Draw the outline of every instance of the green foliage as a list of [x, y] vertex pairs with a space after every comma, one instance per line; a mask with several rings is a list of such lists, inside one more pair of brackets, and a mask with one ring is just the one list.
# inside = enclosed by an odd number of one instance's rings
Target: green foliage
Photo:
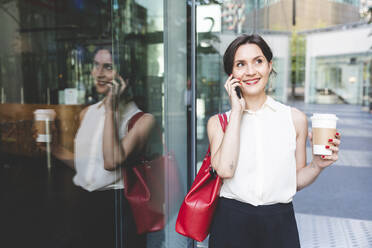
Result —
[[292, 33], [291, 46], [291, 64], [292, 84], [303, 85], [305, 77], [305, 64], [306, 44], [305, 36], [298, 34], [296, 30], [295, 29]]

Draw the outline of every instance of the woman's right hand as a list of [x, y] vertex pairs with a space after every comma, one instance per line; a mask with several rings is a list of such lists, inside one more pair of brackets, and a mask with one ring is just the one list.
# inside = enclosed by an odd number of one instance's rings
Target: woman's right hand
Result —
[[245, 101], [242, 95], [241, 94], [242, 97], [240, 98], [238, 97], [235, 89], [236, 87], [240, 87], [240, 80], [235, 78], [233, 78], [232, 74], [231, 74], [226, 81], [225, 85], [224, 86], [229, 96], [232, 110], [233, 111], [243, 112], [243, 111], [245, 108]]
[[121, 94], [125, 91], [127, 84], [127, 82], [119, 75], [118, 74], [115, 81], [115, 79], [109, 84], [107, 85], [111, 88], [110, 89], [108, 93], [104, 102], [106, 111], [107, 110], [111, 110], [111, 111], [117, 107], [116, 105], [118, 102]]

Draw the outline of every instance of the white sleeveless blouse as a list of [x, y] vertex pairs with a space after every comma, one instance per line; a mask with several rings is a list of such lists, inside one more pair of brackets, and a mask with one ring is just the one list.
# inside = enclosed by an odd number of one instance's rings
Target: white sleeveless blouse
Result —
[[[291, 114], [291, 108], [276, 101], [268, 96], [266, 102], [258, 111], [254, 112], [248, 110], [244, 111], [241, 122], [240, 137], [240, 149], [237, 167], [234, 176], [229, 179], [224, 179], [220, 192], [220, 196], [244, 202], [256, 206], [291, 202], [296, 192], [296, 162], [295, 158], [296, 140], [296, 133]], [[231, 110], [226, 113], [229, 119]]]
[[[98, 190], [119, 189], [124, 188], [122, 173], [122, 169], [120, 166], [117, 170], [109, 171], [104, 169], [103, 150], [103, 135], [105, 116], [105, 109], [101, 101], [93, 105], [89, 106], [75, 137], [75, 167], [76, 173], [73, 179], [74, 184], [90, 191]], [[127, 126], [128, 122], [134, 115], [140, 111], [134, 102], [130, 102], [123, 107], [123, 111], [119, 115], [119, 138], [122, 139], [127, 133]]]

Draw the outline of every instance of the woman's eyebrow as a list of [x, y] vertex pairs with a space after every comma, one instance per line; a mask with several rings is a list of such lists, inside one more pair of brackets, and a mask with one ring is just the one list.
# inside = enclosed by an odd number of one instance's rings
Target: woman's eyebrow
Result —
[[245, 62], [245, 60], [235, 60], [234, 63], [241, 62]]
[[261, 55], [257, 56], [252, 59], [255, 60], [261, 57], [265, 57]]
[[[239, 60], [235, 60], [234, 63], [240, 62], [244, 62], [247, 60], [241, 59]], [[251, 59], [254, 60], [255, 60], [264, 56], [261, 55], [259, 55]]]
[[[114, 64], [110, 63], [102, 63], [103, 66], [111, 66]], [[102, 64], [98, 62], [99, 61], [94, 60], [93, 63], [96, 64]]]

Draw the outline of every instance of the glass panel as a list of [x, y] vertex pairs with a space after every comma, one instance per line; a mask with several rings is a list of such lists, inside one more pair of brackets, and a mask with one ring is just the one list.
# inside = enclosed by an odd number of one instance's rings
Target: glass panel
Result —
[[[0, 95], [1, 99], [0, 112], [0, 170], [2, 204], [7, 215], [0, 223], [7, 235], [0, 241], [1, 246], [24, 247], [30, 245], [40, 247], [186, 247], [188, 240], [175, 232], [174, 228], [179, 206], [186, 192], [187, 168], [187, 42], [186, 1], [180, 1], [108, 0], [28, 1], [7, 0], [0, 3], [0, 26], [3, 34], [0, 40]], [[131, 183], [135, 179], [131, 166], [139, 165], [140, 170], [147, 170], [155, 163], [158, 167], [157, 174], [146, 174], [154, 181], [147, 181], [152, 197], [159, 199], [157, 206], [149, 205], [144, 211], [128, 203], [130, 193], [139, 194]], [[150, 210], [156, 213], [160, 224], [156, 230], [144, 229], [147, 234], [137, 235], [142, 224], [149, 219], [145, 210]], [[126, 187], [128, 191], [124, 198], [122, 167], [126, 167]], [[134, 122], [133, 116], [141, 111], [147, 113]]]
[[[160, 196], [162, 205], [157, 210], [155, 205], [148, 207], [154, 207], [153, 211], [164, 214], [161, 220], [165, 221], [165, 226], [160, 230], [148, 233], [144, 237], [147, 243], [146, 247], [185, 247], [187, 239], [177, 234], [174, 228], [179, 206], [186, 192], [187, 168], [187, 127], [186, 104], [184, 100], [186, 92], [187, 73], [186, 40], [186, 4], [181, 1], [168, 2], [165, 7], [162, 2], [141, 1], [114, 1], [112, 21], [113, 27], [114, 47], [120, 68], [129, 78], [128, 90], [130, 90], [134, 101], [140, 109], [156, 120], [156, 126], [152, 129], [148, 144], [142, 155], [148, 160], [147, 165], [158, 163], [160, 158], [167, 159], [164, 163], [165, 168], [153, 177], [159, 182], [149, 185], [152, 199]], [[142, 247], [139, 242], [127, 235], [124, 239], [124, 247]], [[140, 218], [135, 222], [138, 224], [146, 221], [149, 217], [137, 209]], [[125, 232], [125, 225], [118, 221], [120, 233]], [[126, 112], [126, 105], [119, 106], [119, 112]], [[123, 208], [119, 215], [130, 218]], [[133, 243], [126, 243], [125, 239], [131, 239]]]
[[[307, 42], [305, 30], [309, 30], [343, 24], [358, 22], [360, 18], [358, 5], [359, 1], [319, 1], [315, 2], [307, 1], [292, 1], [260, 0], [252, 1], [230, 0], [228, 1], [199, 1], [197, 8], [197, 81], [198, 87], [197, 94], [197, 136], [198, 140], [197, 157], [200, 165], [207, 148], [206, 123], [211, 115], [227, 110], [229, 106], [228, 99], [223, 85], [227, 77], [223, 72], [222, 57], [229, 43], [238, 35], [245, 33], [258, 33], [264, 38], [272, 49], [274, 54], [273, 66], [278, 75], [271, 77], [266, 92], [280, 102], [287, 102], [290, 93], [291, 99], [304, 99], [304, 94], [309, 94], [312, 103], [314, 97], [313, 88], [305, 88], [305, 57]], [[353, 90], [346, 94], [362, 94], [361, 80], [356, 76], [346, 76], [344, 67], [342, 74], [336, 73], [340, 81], [346, 81], [341, 77], [347, 77], [354, 81], [354, 77], [357, 77]], [[315, 70], [315, 65], [308, 63], [313, 69], [307, 71], [311, 83], [315, 82], [315, 74], [320, 74], [319, 69]], [[359, 75], [363, 75], [363, 65], [368, 61], [357, 56], [356, 61], [360, 61], [360, 66], [352, 72]], [[354, 103], [360, 103], [360, 95], [356, 98], [350, 95], [344, 96]], [[322, 14], [322, 11], [332, 11], [332, 15]]]
[[[313, 65], [311, 68], [316, 75], [315, 80], [311, 85], [312, 90], [309, 97], [311, 103], [338, 103], [363, 104], [363, 96], [367, 95], [368, 85], [368, 62], [370, 61], [370, 57], [363, 54], [353, 54], [355, 55], [343, 56], [336, 56], [320, 57], [312, 61]], [[363, 93], [363, 84], [365, 88]]]
[[[224, 85], [227, 77], [224, 72], [222, 60], [227, 46], [239, 35], [256, 33], [261, 35], [272, 49], [274, 55], [273, 62], [273, 68], [278, 74], [270, 78], [267, 88], [267, 94], [279, 101], [285, 103], [289, 101], [304, 101], [308, 103], [343, 103], [371, 105], [371, 76], [370, 28], [366, 23], [361, 21], [360, 9], [365, 18], [369, 18], [370, 14], [368, 1], [340, 0], [287, 1], [273, 0], [257, 0], [253, 1], [243, 0], [211, 1], [201, 0], [197, 6], [197, 90], [196, 94], [197, 112], [197, 169], [200, 168], [208, 146], [208, 140], [206, 127], [208, 120], [212, 115], [229, 110], [230, 106]], [[207, 246], [207, 241], [197, 245], [202, 248]]]
[[[109, 1], [1, 1], [0, 20], [1, 29], [4, 33], [0, 40], [3, 49], [0, 52], [0, 84], [1, 90], [0, 123], [1, 137], [0, 150], [1, 178], [2, 184], [1, 195], [6, 197], [1, 201], [7, 213], [1, 224], [6, 233], [0, 242], [3, 247], [23, 247], [27, 246], [40, 247], [67, 247], [75, 246], [86, 247], [97, 240], [88, 237], [83, 230], [89, 232], [93, 228], [108, 227], [108, 231], [97, 237], [106, 237], [108, 247], [114, 243], [114, 231], [113, 218], [98, 225], [100, 218], [114, 216], [114, 195], [103, 191], [92, 193], [87, 192], [98, 189], [104, 189], [115, 181], [115, 177], [101, 185], [96, 184], [88, 185], [89, 179], [81, 177], [81, 173], [76, 173], [82, 164], [90, 169], [84, 175], [95, 178], [95, 165], [101, 166], [101, 171], [105, 171], [98, 155], [102, 150], [99, 145], [99, 133], [93, 124], [100, 123], [97, 118], [96, 123], [87, 121], [86, 106], [101, 100], [95, 87], [97, 79], [97, 70], [106, 72], [111, 70], [110, 65], [112, 61], [110, 53], [104, 66], [92, 62], [97, 47], [105, 45], [111, 51], [111, 6]], [[85, 139], [77, 138], [78, 130], [88, 126], [93, 127], [85, 135]], [[100, 210], [95, 205], [97, 199], [101, 199]], [[86, 146], [84, 153], [75, 152]]]
[[262, 35], [272, 49], [274, 54], [273, 64], [277, 75], [272, 77], [266, 91], [276, 99], [283, 102], [287, 101], [287, 88], [289, 84], [290, 59], [289, 61], [291, 35], [284, 28], [283, 32], [263, 30], [259, 28], [271, 27], [271, 20], [267, 17], [265, 20], [260, 13], [266, 13], [270, 7], [270, 14], [280, 15], [286, 12], [279, 8], [277, 1], [232, 1], [215, 2], [209, 4], [205, 3], [197, 6], [197, 33], [198, 37], [197, 56], [197, 137], [198, 141], [197, 156], [198, 166], [200, 166], [208, 145], [206, 126], [209, 117], [219, 112], [225, 111], [229, 109], [229, 104], [227, 95], [223, 86], [227, 77], [224, 73], [222, 59], [225, 50], [230, 42], [238, 35], [244, 33], [258, 32]]

